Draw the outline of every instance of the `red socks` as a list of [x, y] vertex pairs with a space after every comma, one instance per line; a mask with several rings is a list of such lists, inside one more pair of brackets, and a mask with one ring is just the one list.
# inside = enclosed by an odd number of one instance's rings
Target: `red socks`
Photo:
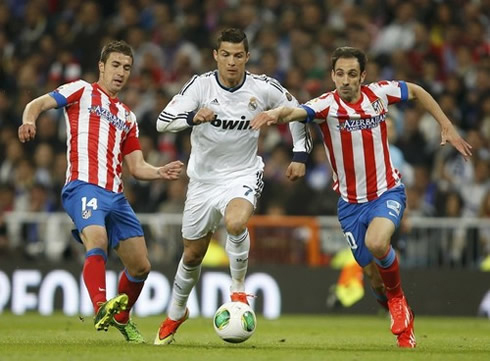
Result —
[[118, 294], [124, 293], [128, 295], [129, 301], [126, 310], [119, 313], [115, 315], [114, 319], [118, 322], [124, 324], [128, 322], [129, 318], [130, 311], [132, 307], [137, 300], [139, 296], [144, 285], [145, 279], [136, 279], [127, 274], [127, 270], [124, 270], [121, 275], [119, 282], [118, 289]]
[[385, 285], [387, 298], [390, 299], [394, 297], [399, 297], [403, 296], [403, 292], [401, 286], [401, 282], [399, 266], [398, 260], [391, 245], [389, 250], [385, 256], [381, 258], [375, 258], [376, 263], [382, 279]]
[[[101, 303], [107, 302], [106, 293], [106, 270], [105, 265], [107, 258], [106, 252], [99, 248], [89, 250], [86, 254], [86, 257], [82, 273], [85, 284], [94, 308], [95, 313], [97, 313]], [[118, 291], [119, 294], [123, 293], [127, 295], [129, 300], [126, 310], [121, 312], [114, 317], [119, 323], [127, 323], [129, 319], [129, 314], [132, 307], [138, 298], [144, 285], [145, 278], [139, 279], [132, 277], [124, 270], [119, 280]]]
[[102, 249], [93, 249], [87, 252], [82, 272], [84, 281], [96, 314], [100, 304], [106, 302], [106, 276], [105, 272], [106, 254]]

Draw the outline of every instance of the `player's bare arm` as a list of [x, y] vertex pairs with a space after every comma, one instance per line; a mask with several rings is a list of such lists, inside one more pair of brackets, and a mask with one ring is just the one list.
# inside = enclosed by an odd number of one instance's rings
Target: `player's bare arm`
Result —
[[161, 167], [154, 167], [145, 161], [141, 150], [136, 150], [124, 156], [124, 159], [132, 176], [140, 180], [156, 180], [160, 179], [169, 180], [174, 180], [178, 179], [182, 171], [184, 164], [179, 161], [174, 161]]
[[31, 140], [35, 138], [36, 132], [36, 126], [35, 124], [37, 119], [41, 113], [47, 110], [55, 108], [57, 104], [54, 98], [48, 94], [45, 94], [35, 99], [28, 103], [23, 113], [22, 124], [18, 130], [18, 134], [19, 140], [23, 143]]
[[211, 109], [207, 108], [202, 108], [194, 115], [193, 122], [193, 123], [197, 125], [200, 124], [213, 121], [215, 119], [216, 115]]
[[271, 126], [269, 125], [288, 123], [293, 121], [297, 121], [306, 119], [307, 113], [305, 109], [301, 108], [280, 107], [266, 111], [259, 114], [252, 120], [251, 124], [251, 128], [255, 130], [260, 129], [263, 125]]
[[441, 141], [440, 145], [443, 146], [448, 142], [456, 148], [463, 156], [467, 160], [472, 154], [471, 150], [472, 146], [461, 137], [449, 119], [444, 113], [433, 97], [424, 89], [419, 85], [407, 82], [407, 85], [409, 93], [409, 99], [417, 99], [430, 114], [434, 117], [441, 127]]

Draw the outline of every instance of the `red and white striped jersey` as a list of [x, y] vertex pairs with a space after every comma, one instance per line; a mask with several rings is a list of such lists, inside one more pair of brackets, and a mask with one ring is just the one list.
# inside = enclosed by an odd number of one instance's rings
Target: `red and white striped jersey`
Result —
[[112, 98], [96, 83], [90, 84], [82, 80], [78, 80], [61, 86], [49, 94], [56, 100], [59, 109], [63, 106], [67, 130], [67, 153], [68, 163], [66, 175], [66, 183], [75, 180], [79, 180], [94, 184], [113, 192], [122, 192], [123, 188], [121, 176], [123, 157], [135, 150], [141, 149], [138, 138], [138, 128], [135, 116], [128, 107], [116, 98]]
[[397, 169], [395, 169], [391, 160], [385, 120], [389, 105], [408, 99], [408, 89], [406, 83], [401, 81], [381, 81], [361, 87], [361, 97], [358, 102], [352, 104], [344, 102], [336, 91], [329, 92], [311, 100], [302, 106], [308, 113], [307, 121], [314, 121], [319, 123], [322, 133], [328, 159], [332, 167], [334, 183], [333, 187], [345, 201], [352, 203], [361, 203], [373, 200], [377, 198], [386, 191], [400, 184], [401, 177]]

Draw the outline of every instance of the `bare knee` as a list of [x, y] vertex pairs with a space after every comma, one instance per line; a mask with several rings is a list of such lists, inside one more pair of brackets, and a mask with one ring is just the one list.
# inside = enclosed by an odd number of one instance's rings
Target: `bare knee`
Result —
[[384, 256], [388, 250], [389, 246], [389, 242], [385, 242], [384, 240], [378, 240], [372, 240], [370, 241], [366, 240], [366, 245], [367, 247], [374, 256], [379, 258], [380, 257]]
[[133, 277], [139, 279], [145, 279], [148, 275], [149, 274], [151, 269], [151, 264], [150, 262], [147, 258], [143, 261], [142, 261], [128, 269], [129, 274]]
[[227, 232], [227, 233], [232, 235], [237, 236], [241, 234], [245, 231], [246, 227], [246, 225], [241, 220], [229, 217], [230, 218], [225, 218], [225, 225]]

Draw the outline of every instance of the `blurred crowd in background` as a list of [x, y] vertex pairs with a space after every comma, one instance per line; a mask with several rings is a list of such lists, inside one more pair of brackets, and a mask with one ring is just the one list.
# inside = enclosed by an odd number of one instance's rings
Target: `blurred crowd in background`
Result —
[[[146, 159], [156, 165], [177, 159], [187, 162], [190, 149], [189, 132], [174, 134], [157, 133], [155, 123], [159, 113], [192, 75], [216, 69], [212, 53], [217, 35], [226, 27], [239, 27], [245, 30], [250, 43], [249, 71], [275, 77], [302, 103], [334, 88], [330, 75], [329, 56], [336, 47], [348, 45], [364, 49], [369, 57], [366, 82], [384, 79], [406, 80], [420, 84], [434, 96], [445, 112], [473, 147], [473, 157], [466, 163], [450, 146], [440, 147], [440, 135], [438, 123], [415, 103], [391, 108], [390, 131], [393, 161], [402, 174], [408, 197], [407, 215], [443, 217], [490, 217], [490, 1], [372, 0], [167, 0], [100, 1], [86, 0], [0, 0], [0, 253], [9, 247], [3, 216], [6, 211], [61, 212], [60, 191], [66, 178], [65, 125], [61, 110], [54, 110], [43, 114], [38, 120], [36, 140], [24, 145], [18, 141], [17, 132], [25, 105], [34, 98], [52, 90], [61, 84], [81, 78], [94, 83], [98, 75], [97, 63], [102, 45], [111, 39], [125, 39], [134, 49], [134, 64], [131, 79], [119, 98], [131, 107], [139, 121], [140, 139]], [[290, 183], [283, 174], [291, 159], [291, 140], [287, 127], [274, 127], [262, 130], [259, 150], [265, 161], [265, 189], [257, 210], [257, 214], [335, 215], [337, 196], [331, 189], [331, 176], [318, 130], [311, 128], [316, 145], [310, 156], [306, 178]], [[125, 177], [125, 193], [137, 213], [157, 212], [180, 213], [183, 209], [187, 178], [174, 182], [141, 182]], [[490, 235], [480, 231], [486, 250], [490, 254]], [[31, 231], [25, 228], [23, 235], [28, 240]]]

